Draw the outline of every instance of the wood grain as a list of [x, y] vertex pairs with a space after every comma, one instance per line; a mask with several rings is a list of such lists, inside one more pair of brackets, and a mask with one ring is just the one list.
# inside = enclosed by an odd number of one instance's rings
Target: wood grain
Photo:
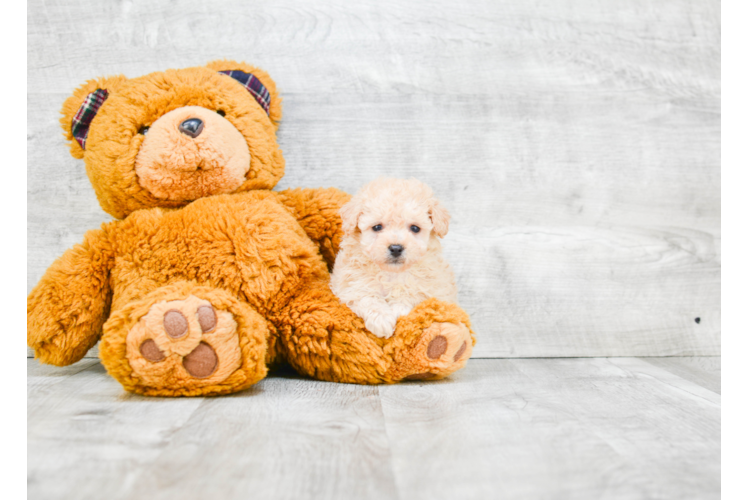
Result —
[[141, 471], [134, 487], [124, 498], [271, 498], [286, 499], [315, 498], [338, 499], [377, 499], [398, 497], [390, 465], [389, 446], [377, 388], [319, 382], [293, 378], [272, 377], [263, 381], [255, 389], [227, 398], [207, 399], [173, 438], [174, 442], [146, 469]]
[[721, 356], [705, 357], [698, 356], [696, 357], [650, 357], [641, 359], [649, 363], [666, 370], [678, 376], [712, 391], [721, 394]]
[[444, 383], [388, 386], [380, 390], [400, 496], [413, 499], [448, 498], [478, 499], [483, 498], [720, 498], [720, 396], [638, 359], [614, 359], [472, 360], [466, 369]]
[[74, 364], [64, 367], [58, 367], [49, 365], [45, 365], [31, 360], [27, 360], [27, 389], [28, 395], [33, 394], [36, 398], [42, 393], [58, 383], [63, 382], [71, 376], [98, 365], [98, 361], [93, 359], [84, 359]]
[[457, 275], [461, 300], [480, 332], [491, 332], [478, 340], [485, 344], [474, 352], [476, 357], [624, 356], [720, 354], [720, 268], [715, 251], [718, 242], [708, 233], [673, 228], [665, 229], [568, 227], [546, 228], [524, 226], [496, 228], [479, 235], [457, 234], [446, 248]]
[[611, 2], [426, 2], [358, 4], [341, 0], [324, 0], [313, 5], [285, 0], [251, 7], [237, 0], [213, 8], [200, 1], [98, 4], [82, 9], [70, 1], [51, 4], [33, 0], [28, 7], [28, 292], [58, 255], [108, 218], [99, 208], [81, 163], [68, 156], [56, 121], [63, 100], [80, 82], [98, 75], [120, 73], [133, 77], [152, 71], [199, 64], [221, 57], [252, 61], [270, 71], [285, 98], [280, 140], [288, 170], [279, 187], [332, 185], [351, 192], [378, 175], [417, 177], [431, 185], [453, 215], [451, 229], [444, 249], [456, 272], [463, 306], [472, 315], [479, 337], [475, 357], [719, 355], [721, 326], [720, 89], [720, 7], [718, 1]]
[[61, 380], [60, 372], [41, 369], [29, 359], [28, 410], [28, 498], [94, 498], [135, 499], [143, 498], [240, 499], [375, 498], [379, 499], [580, 498], [632, 499], [649, 498], [720, 498], [720, 395], [639, 358], [587, 359], [535, 359], [471, 360], [465, 369], [443, 381], [374, 387], [326, 383], [300, 378], [287, 371], [267, 379], [251, 389], [229, 397], [202, 399], [158, 399], [126, 395], [95, 360], [83, 360]]
[[[108, 375], [100, 363], [93, 360], [84, 360], [70, 367], [53, 369], [42, 367], [34, 360], [28, 360], [29, 365], [27, 407], [27, 498], [43, 499], [72, 498], [86, 499], [105, 498], [118, 498], [118, 492], [129, 490], [138, 472], [157, 457], [174, 432], [183, 425], [203, 401], [198, 398], [169, 399], [147, 398], [125, 393], [117, 382]], [[67, 371], [67, 376], [60, 381], [60, 371]]]

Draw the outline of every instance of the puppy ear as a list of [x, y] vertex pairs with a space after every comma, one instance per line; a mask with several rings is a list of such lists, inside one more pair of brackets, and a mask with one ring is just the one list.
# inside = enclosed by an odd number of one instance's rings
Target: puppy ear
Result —
[[439, 237], [443, 237], [447, 234], [449, 226], [450, 215], [444, 206], [437, 200], [432, 200], [431, 206], [429, 211], [429, 215], [432, 221], [434, 234]]
[[342, 228], [345, 234], [348, 235], [353, 234], [357, 228], [358, 220], [362, 212], [362, 208], [360, 202], [354, 198], [341, 207], [339, 212], [342, 220]]
[[77, 88], [71, 96], [67, 98], [63, 105], [60, 122], [65, 136], [69, 142], [71, 155], [79, 159], [83, 158], [89, 129], [93, 120], [101, 107], [109, 96], [127, 81], [126, 77], [121, 76], [105, 77], [89, 80]]

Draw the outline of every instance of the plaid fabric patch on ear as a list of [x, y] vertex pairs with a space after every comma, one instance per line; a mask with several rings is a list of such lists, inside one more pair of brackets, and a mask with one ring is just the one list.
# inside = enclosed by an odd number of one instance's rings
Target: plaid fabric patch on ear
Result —
[[250, 93], [266, 112], [269, 116], [269, 110], [271, 98], [270, 94], [258, 78], [251, 74], [236, 70], [227, 70], [218, 72], [231, 77], [241, 83]]
[[91, 121], [96, 115], [99, 109], [108, 96], [108, 91], [104, 89], [98, 89], [88, 94], [85, 100], [72, 120], [72, 134], [76, 141], [80, 144], [81, 148], [85, 150], [85, 145]]

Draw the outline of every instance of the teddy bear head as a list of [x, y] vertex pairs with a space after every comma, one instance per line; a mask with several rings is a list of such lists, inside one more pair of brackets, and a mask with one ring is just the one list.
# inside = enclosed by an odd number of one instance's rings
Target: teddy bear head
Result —
[[88, 175], [102, 208], [116, 218], [123, 218], [135, 210], [154, 207], [181, 207], [201, 197], [257, 189], [272, 189], [284, 174], [284, 160], [276, 139], [276, 132], [281, 116], [281, 107], [275, 84], [267, 73], [256, 67], [234, 61], [222, 60], [198, 67], [157, 72], [133, 79], [120, 76], [92, 79], [81, 86], [64, 103], [61, 122], [73, 156], [84, 159]]

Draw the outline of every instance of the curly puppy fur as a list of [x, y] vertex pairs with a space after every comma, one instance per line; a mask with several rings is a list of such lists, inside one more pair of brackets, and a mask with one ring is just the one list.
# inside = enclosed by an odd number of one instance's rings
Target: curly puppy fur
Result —
[[341, 208], [344, 236], [331, 279], [331, 287], [336, 296], [364, 320], [368, 330], [381, 338], [389, 338], [394, 332], [397, 319], [408, 314], [415, 305], [431, 297], [447, 302], [457, 303], [457, 289], [453, 273], [448, 263], [443, 259], [439, 239], [447, 234], [450, 216], [427, 185], [415, 179], [408, 180], [383, 178], [370, 183], [361, 189], [352, 200]]

